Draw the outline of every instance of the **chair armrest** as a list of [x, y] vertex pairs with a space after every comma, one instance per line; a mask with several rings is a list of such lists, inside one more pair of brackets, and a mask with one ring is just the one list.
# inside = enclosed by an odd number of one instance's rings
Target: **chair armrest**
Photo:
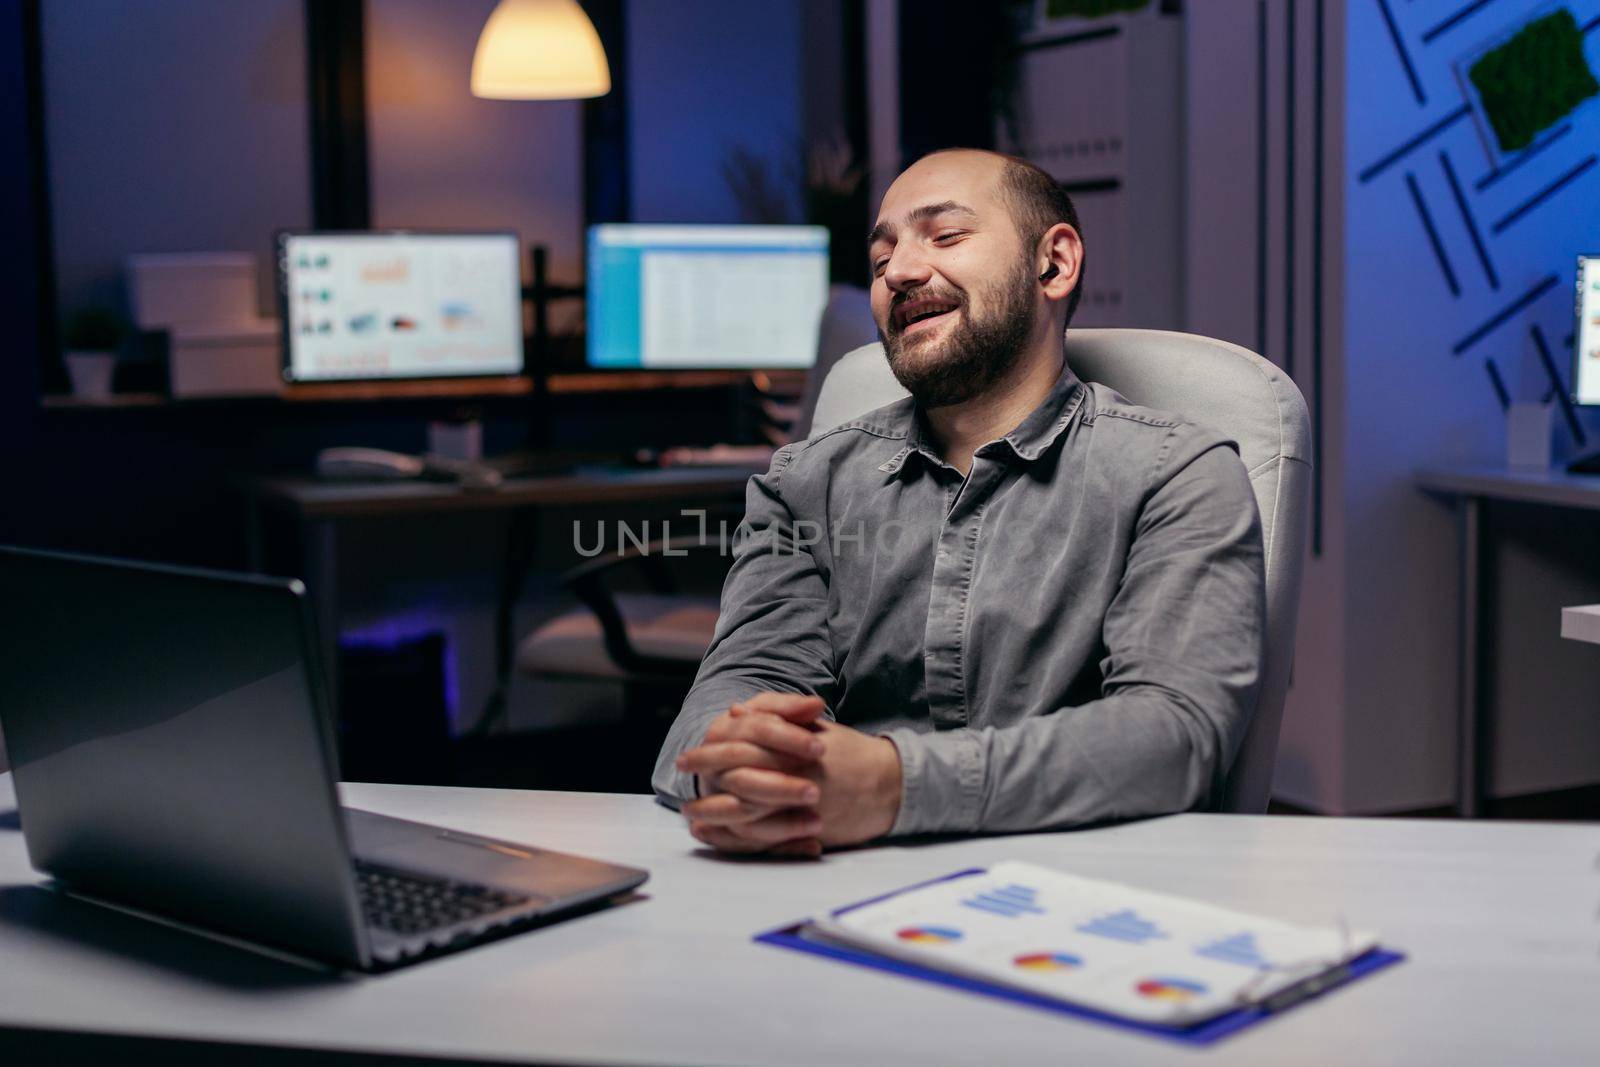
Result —
[[[623, 564], [636, 563], [647, 568], [658, 566], [661, 559], [679, 556], [691, 552], [723, 547], [720, 541], [706, 539], [696, 535], [651, 540], [641, 545], [637, 544], [612, 552], [604, 552], [567, 570], [560, 579], [561, 584], [575, 591], [579, 583], [587, 583]], [[667, 588], [657, 592], [674, 593], [675, 589]]]
[[[618, 566], [627, 563], [639, 563], [647, 568], [656, 567], [667, 552], [675, 555], [721, 547], [718, 541], [708, 541], [696, 536], [658, 539], [589, 560], [570, 569], [561, 579], [563, 585], [594, 614], [600, 625], [607, 653], [619, 668], [634, 674], [673, 677], [691, 677], [698, 669], [698, 663], [644, 655], [634, 648], [628, 637], [625, 623], [615, 597], [605, 583], [605, 577]], [[658, 592], [674, 592], [670, 588]]]

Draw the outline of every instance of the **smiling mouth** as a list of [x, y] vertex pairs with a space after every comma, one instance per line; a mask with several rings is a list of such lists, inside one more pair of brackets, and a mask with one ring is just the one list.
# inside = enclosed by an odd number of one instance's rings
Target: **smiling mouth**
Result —
[[900, 332], [909, 333], [928, 327], [957, 310], [957, 305], [950, 303], [930, 303], [900, 310], [896, 314]]

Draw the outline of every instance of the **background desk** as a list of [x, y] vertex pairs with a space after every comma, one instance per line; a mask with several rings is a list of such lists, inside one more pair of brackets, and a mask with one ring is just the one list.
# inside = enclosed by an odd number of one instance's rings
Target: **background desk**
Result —
[[1600, 644], [1600, 605], [1583, 605], [1562, 609], [1562, 636], [1568, 639]]
[[[696, 853], [678, 817], [643, 796], [346, 785], [346, 802], [384, 812], [649, 867], [646, 899], [377, 978], [332, 980], [36, 889], [13, 818], [0, 816], [0, 1059], [21, 1030], [519, 1062], [786, 1065], [1039, 1063], [1486, 1064], [1591, 1062], [1600, 1041], [1600, 924], [1599, 828], [1574, 825], [1187, 815], [1092, 831], [865, 849], [798, 864], [723, 861]], [[1411, 956], [1407, 961], [1219, 1044], [1208, 1052], [752, 943], [755, 932], [886, 889], [1003, 858], [1017, 858], [1296, 921], [1326, 922], [1341, 914]], [[13, 805], [9, 775], [0, 778], [0, 814]], [[240, 1057], [213, 1047], [199, 1051], [231, 1064]]]
[[1459, 527], [1458, 702], [1458, 743], [1457, 812], [1467, 818], [1481, 814], [1487, 794], [1490, 739], [1483, 707], [1482, 614], [1484, 502], [1494, 500], [1585, 510], [1600, 510], [1600, 475], [1570, 475], [1558, 470], [1515, 470], [1503, 467], [1434, 468], [1418, 472], [1417, 483], [1420, 489], [1456, 500]]
[[[265, 564], [263, 511], [276, 510], [290, 514], [300, 532], [303, 578], [313, 598], [331, 693], [338, 694], [338, 646], [340, 627], [338, 563], [338, 533], [341, 523], [353, 519], [397, 520], [448, 513], [497, 513], [511, 518], [507, 560], [502, 561], [496, 628], [497, 701], [504, 701], [510, 678], [513, 616], [525, 572], [534, 558], [534, 516], [542, 509], [565, 506], [670, 502], [742, 501], [746, 483], [759, 470], [747, 466], [633, 469], [596, 466], [565, 473], [508, 480], [493, 490], [469, 490], [448, 483], [405, 481], [371, 483], [322, 481], [305, 477], [261, 478], [242, 483], [247, 502], [250, 567], [260, 573]], [[679, 534], [696, 532], [689, 523]]]

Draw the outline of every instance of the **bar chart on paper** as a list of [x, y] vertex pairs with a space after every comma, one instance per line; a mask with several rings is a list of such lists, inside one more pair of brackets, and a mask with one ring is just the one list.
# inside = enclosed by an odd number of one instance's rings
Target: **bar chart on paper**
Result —
[[1250, 932], [1243, 932], [1202, 946], [1195, 949], [1196, 955], [1220, 961], [1257, 969], [1270, 966], [1269, 962], [1261, 953], [1256, 943], [1255, 935]]
[[1167, 934], [1155, 923], [1141, 917], [1133, 909], [1125, 909], [1106, 915], [1097, 917], [1077, 927], [1080, 932], [1135, 944], [1141, 944], [1148, 941], [1168, 938]]
[[1008, 884], [962, 900], [964, 906], [997, 915], [1014, 918], [1027, 914], [1046, 914], [1045, 910], [1035, 904], [1037, 890], [1023, 885]]

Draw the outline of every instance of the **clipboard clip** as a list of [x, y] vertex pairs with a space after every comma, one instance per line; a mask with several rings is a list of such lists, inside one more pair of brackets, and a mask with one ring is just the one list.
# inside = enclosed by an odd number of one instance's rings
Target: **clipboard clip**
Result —
[[[1337, 923], [1341, 938], [1341, 949], [1337, 959], [1318, 958], [1260, 968], [1236, 995], [1235, 1002], [1242, 1007], [1251, 1007], [1270, 1013], [1283, 1011], [1342, 983], [1353, 976], [1351, 945], [1348, 923], [1341, 914]], [[1306, 977], [1264, 996], [1255, 992], [1263, 983], [1287, 972], [1310, 972]]]

